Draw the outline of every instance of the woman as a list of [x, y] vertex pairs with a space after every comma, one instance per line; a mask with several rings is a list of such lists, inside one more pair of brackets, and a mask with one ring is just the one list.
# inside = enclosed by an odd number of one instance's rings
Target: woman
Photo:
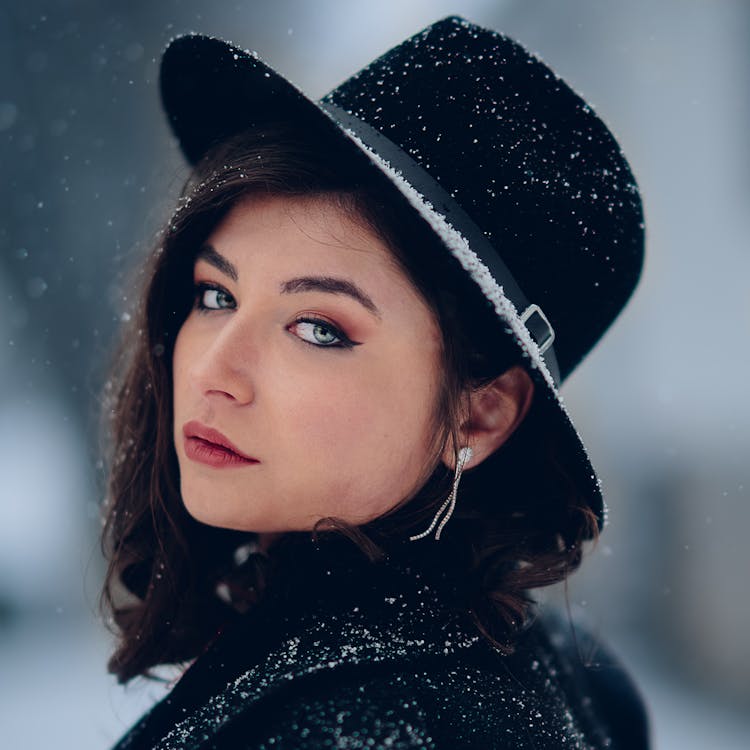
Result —
[[644, 711], [627, 678], [596, 644], [535, 613], [529, 590], [564, 580], [580, 563], [584, 544], [603, 524], [603, 504], [596, 477], [558, 395], [558, 385], [600, 337], [629, 297], [640, 273], [643, 237], [638, 189], [612, 135], [582, 101], [541, 63], [509, 39], [451, 17], [404, 42], [315, 104], [253, 56], [218, 40], [195, 36], [174, 40], [162, 58], [163, 104], [193, 172], [145, 276], [144, 299], [124, 344], [110, 411], [114, 440], [105, 544], [111, 561], [104, 592], [121, 637], [109, 667], [123, 682], [165, 663], [188, 667], [170, 694], [123, 737], [117, 748], [406, 747], [547, 748], [647, 748]]

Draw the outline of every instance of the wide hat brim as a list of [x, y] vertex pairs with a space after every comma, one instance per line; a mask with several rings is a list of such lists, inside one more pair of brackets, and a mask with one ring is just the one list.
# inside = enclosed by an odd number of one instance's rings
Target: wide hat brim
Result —
[[[537, 389], [533, 408], [544, 411], [544, 428], [555, 432], [567, 476], [603, 526], [605, 510], [600, 483], [584, 446], [564, 406], [557, 387], [613, 320], [635, 287], [642, 261], [642, 219], [637, 189], [619, 148], [606, 127], [566, 85], [555, 78], [553, 116], [585, 144], [598, 139], [602, 163], [588, 169], [597, 191], [610, 199], [609, 211], [601, 210], [603, 219], [589, 217], [593, 236], [613, 235], [616, 247], [592, 253], [586, 245], [577, 270], [599, 276], [606, 283], [591, 282], [593, 304], [578, 320], [565, 318], [570, 308], [582, 303], [555, 303], [554, 290], [565, 285], [555, 264], [569, 264], [573, 253], [560, 241], [561, 250], [549, 253], [546, 272], [531, 277], [524, 264], [534, 267], [540, 262], [529, 255], [530, 243], [539, 243], [539, 237], [526, 238], [508, 220], [501, 226], [491, 225], [496, 213], [504, 214], [501, 198], [482, 221], [481, 206], [486, 204], [487, 186], [478, 200], [455, 182], [450, 161], [442, 169], [434, 164], [450, 147], [450, 133], [446, 133], [447, 144], [430, 153], [414, 144], [413, 132], [423, 114], [410, 118], [397, 104], [410, 101], [408, 93], [401, 95], [420, 60], [431, 59], [438, 70], [446, 60], [424, 54], [425, 40], [441, 41], [445, 47], [463, 33], [462, 50], [482, 36], [484, 47], [541, 69], [546, 79], [552, 72], [510, 39], [451, 17], [435, 24], [382, 57], [316, 103], [251, 52], [219, 39], [198, 35], [183, 36], [172, 41], [163, 55], [160, 80], [163, 104], [172, 128], [189, 163], [195, 165], [213, 145], [252, 126], [284, 121], [329, 131], [363, 170], [377, 170], [396, 199], [405, 200], [438, 238], [456, 265], [474, 283], [470, 285], [494, 322], [498, 335], [510, 336], [520, 349]], [[542, 298], [547, 312], [560, 310], [551, 323], [558, 339], [548, 353], [531, 330], [518, 299], [528, 302], [516, 285], [518, 276], [533, 303]], [[550, 212], [543, 184], [531, 198], [534, 223], [542, 226]], [[604, 225], [613, 205], [626, 217], [611, 227]], [[511, 186], [519, 195], [535, 186], [531, 164], [532, 178]], [[576, 172], [557, 171], [559, 183], [568, 185]], [[455, 99], [445, 88], [427, 92], [427, 96]], [[493, 196], [497, 180], [511, 179], [501, 169], [491, 178]], [[606, 252], [602, 268], [584, 265]], [[606, 280], [618, 271], [619, 286], [607, 289]], [[585, 199], [573, 205], [586, 220]], [[583, 118], [586, 128], [573, 121], [567, 108]], [[503, 125], [503, 117], [486, 107], [491, 119]], [[529, 218], [517, 204], [515, 211], [526, 226]], [[472, 177], [486, 171], [484, 163], [477, 162]], [[559, 340], [566, 330], [577, 332], [567, 336], [561, 349]], [[571, 144], [552, 143], [552, 153]], [[561, 351], [560, 370], [552, 352]], [[398, 133], [411, 118], [411, 130]], [[475, 224], [462, 209], [480, 218]], [[508, 151], [507, 136], [499, 148]], [[531, 143], [528, 155], [540, 151]], [[602, 184], [613, 171], [616, 179]], [[499, 246], [509, 249], [500, 254], [494, 248]], [[569, 294], [578, 294], [572, 281]], [[529, 94], [544, 99], [538, 90]], [[456, 77], [449, 73], [446, 86]], [[515, 213], [505, 206], [505, 216]], [[465, 102], [458, 114], [465, 116]]]

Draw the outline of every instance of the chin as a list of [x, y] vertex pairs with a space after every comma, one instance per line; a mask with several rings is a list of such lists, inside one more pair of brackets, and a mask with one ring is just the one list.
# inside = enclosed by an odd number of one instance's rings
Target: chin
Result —
[[208, 499], [183, 494], [183, 505], [190, 516], [199, 523], [216, 528], [245, 532], [263, 533], [290, 530], [285, 528], [280, 530], [278, 524], [270, 523], [268, 518], [259, 518], [243, 514], [229, 503], [218, 498], [215, 492]]
[[183, 493], [182, 497], [184, 506], [189, 515], [195, 520], [205, 525], [221, 528], [240, 530], [236, 513], [232, 513], [232, 509], [214, 495], [208, 498]]

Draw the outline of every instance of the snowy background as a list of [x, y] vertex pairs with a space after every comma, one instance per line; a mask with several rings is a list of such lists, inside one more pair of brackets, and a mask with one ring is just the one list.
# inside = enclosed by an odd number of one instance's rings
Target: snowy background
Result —
[[214, 34], [252, 48], [313, 96], [323, 94], [377, 55], [438, 18], [453, 12], [507, 33], [538, 53], [595, 107], [616, 132], [642, 186], [647, 215], [648, 257], [642, 284], [624, 315], [563, 390], [606, 486], [611, 525], [570, 587], [570, 600], [624, 657], [650, 705], [656, 750], [746, 750], [750, 745], [750, 400], [747, 394], [750, 352], [750, 5], [745, 0], [380, 0], [277, 0], [266, 2], [11, 0], [0, 5], [0, 515], [0, 724], [6, 748], [105, 750], [164, 688], [140, 681], [123, 690], [104, 671], [109, 645], [95, 608], [103, 568], [97, 545], [99, 496], [97, 396], [120, 312], [123, 272], [145, 250], [185, 175], [159, 110], [155, 81], [159, 54], [169, 37], [188, 30]]

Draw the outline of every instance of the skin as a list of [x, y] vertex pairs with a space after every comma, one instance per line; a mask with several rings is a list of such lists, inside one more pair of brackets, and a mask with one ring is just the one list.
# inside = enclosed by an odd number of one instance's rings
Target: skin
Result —
[[[286, 531], [311, 529], [319, 519], [334, 516], [354, 524], [367, 522], [414, 495], [440, 460], [453, 466], [452, 449], [439, 453], [432, 422], [441, 374], [440, 332], [432, 311], [398, 266], [382, 240], [326, 198], [251, 196], [238, 203], [208, 238], [207, 245], [195, 265], [196, 304], [178, 333], [173, 358], [174, 440], [179, 463], [182, 498], [189, 513], [205, 524], [271, 535]], [[475, 453], [465, 468], [473, 467], [505, 441], [526, 413], [534, 388], [524, 370], [514, 367], [489, 387], [472, 395], [470, 411], [465, 415], [463, 437]], [[183, 426], [193, 419], [224, 434], [240, 452], [257, 459], [257, 463], [215, 468], [187, 456]], [[367, 296], [364, 302], [339, 291], [281, 285], [299, 277], [333, 277], [351, 282]], [[353, 345], [338, 346], [343, 334]]]

